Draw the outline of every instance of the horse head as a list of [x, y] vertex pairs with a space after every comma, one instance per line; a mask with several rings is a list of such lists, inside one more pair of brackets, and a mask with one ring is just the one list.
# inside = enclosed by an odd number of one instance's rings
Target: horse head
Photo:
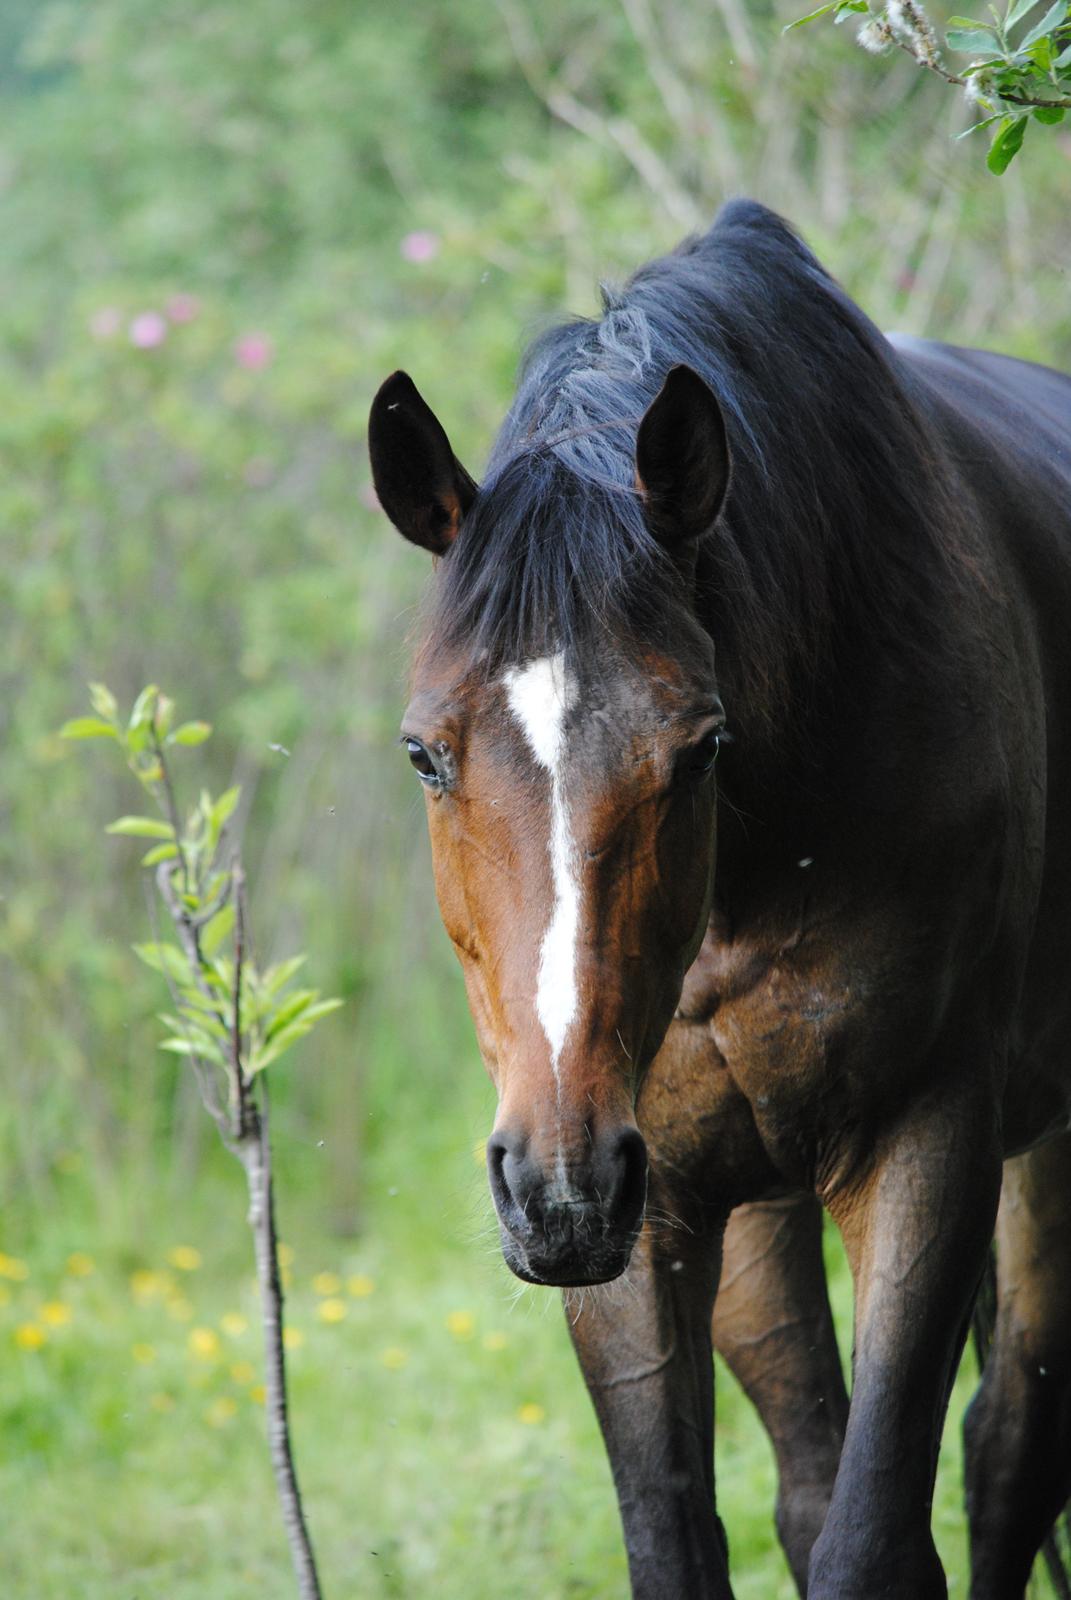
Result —
[[[720, 409], [711, 389], [690, 368], [676, 367], [630, 432], [629, 480], [603, 484], [586, 497], [550, 443], [514, 450], [480, 489], [454, 456], [442, 426], [404, 373], [387, 380], [371, 408], [369, 443], [377, 494], [399, 532], [437, 557], [401, 738], [425, 795], [439, 907], [461, 963], [481, 1051], [500, 1098], [486, 1159], [506, 1260], [516, 1275], [539, 1284], [587, 1284], [610, 1280], [624, 1271], [643, 1219], [648, 1158], [634, 1112], [641, 1081], [665, 1034], [708, 922], [715, 854], [715, 762], [724, 727], [711, 640], [696, 621], [693, 596], [697, 543], [718, 515], [729, 481], [729, 456]], [[593, 534], [594, 504], [605, 525]], [[576, 567], [585, 552], [593, 570]]]

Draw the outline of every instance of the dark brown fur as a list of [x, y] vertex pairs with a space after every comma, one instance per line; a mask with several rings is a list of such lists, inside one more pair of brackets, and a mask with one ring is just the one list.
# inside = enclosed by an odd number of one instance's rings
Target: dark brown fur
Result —
[[[433, 416], [395, 385], [372, 410], [372, 464], [408, 537], [445, 551], [404, 728], [427, 784], [438, 893], [501, 1105], [488, 1163], [509, 1264], [536, 1281], [595, 1285], [573, 1301], [572, 1335], [611, 1453], [637, 1600], [730, 1600], [726, 1547], [714, 1500], [711, 1329], [771, 1431], [780, 1470], [779, 1526], [799, 1587], [814, 1600], [940, 1600], [947, 1588], [928, 1526], [937, 1452], [949, 1392], [1000, 1204], [1000, 1305], [994, 1354], [967, 1426], [973, 1600], [1019, 1600], [1039, 1544], [1071, 1485], [1071, 990], [1071, 379], [997, 357], [881, 337], [777, 218], [739, 203], [701, 240], [644, 270], [593, 329], [568, 329], [538, 347], [476, 497]], [[555, 1062], [533, 1011], [535, 975], [554, 892], [546, 853], [555, 797], [509, 715], [503, 671], [558, 652], [576, 690], [564, 724], [579, 906], [576, 1019]], [[817, 1200], [841, 1227], [855, 1283], [854, 1383], [847, 1408], [821, 1269]], [[705, 767], [725, 702], [733, 739], [713, 771]]]

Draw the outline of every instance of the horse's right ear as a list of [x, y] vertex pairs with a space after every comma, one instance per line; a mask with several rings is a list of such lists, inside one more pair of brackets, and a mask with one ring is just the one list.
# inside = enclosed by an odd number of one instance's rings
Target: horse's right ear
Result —
[[407, 374], [399, 370], [384, 382], [373, 401], [369, 418], [368, 445], [376, 495], [391, 521], [407, 539], [439, 556], [449, 548], [477, 491], [477, 485], [453, 453], [445, 431]]

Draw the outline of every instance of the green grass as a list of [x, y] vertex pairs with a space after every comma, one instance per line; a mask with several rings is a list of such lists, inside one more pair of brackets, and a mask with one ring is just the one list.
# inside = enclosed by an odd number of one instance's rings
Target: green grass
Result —
[[[436, 1596], [438, 1600], [490, 1600], [507, 1592], [533, 1600], [621, 1600], [626, 1572], [607, 1464], [554, 1295], [518, 1290], [498, 1258], [484, 1182], [472, 1146], [489, 1119], [489, 1099], [475, 1077], [433, 1123], [395, 1130], [369, 1159], [367, 1226], [357, 1243], [330, 1237], [318, 1222], [317, 1149], [287, 1150], [281, 1200], [284, 1235], [293, 1252], [287, 1318], [302, 1342], [290, 1352], [297, 1458], [328, 1597]], [[238, 1167], [213, 1161], [191, 1195], [169, 1181], [104, 1216], [82, 1171], [61, 1177], [57, 1203], [0, 1240], [0, 1247], [26, 1267], [5, 1260], [0, 1324], [5, 1594], [16, 1600], [136, 1600], [290, 1596], [293, 1590], [263, 1439], [256, 1311]], [[724, 1371], [718, 1373], [718, 1475], [722, 1512], [730, 1532], [737, 1600], [788, 1600], [793, 1592], [772, 1531], [773, 1472], [770, 1451], [748, 1406]], [[935, 1522], [953, 1596], [967, 1593], [957, 1422], [974, 1377], [965, 1371], [957, 1387], [942, 1465]], [[843, 1330], [851, 1292], [838, 1250], [831, 1242], [835, 1295]], [[21, 1348], [18, 1330], [30, 1325], [48, 1333], [41, 1348]], [[75, 1250], [93, 1257], [92, 1273], [73, 1275], [66, 1262]], [[201, 1263], [190, 1270], [169, 1259], [180, 1245], [194, 1248]], [[324, 1300], [343, 1306], [340, 1321], [323, 1320]]]

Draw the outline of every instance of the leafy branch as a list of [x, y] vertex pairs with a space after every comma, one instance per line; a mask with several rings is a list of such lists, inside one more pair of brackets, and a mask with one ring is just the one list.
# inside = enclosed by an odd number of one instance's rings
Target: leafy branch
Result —
[[1055, 0], [1037, 23], [1027, 26], [1029, 16], [1042, 0], [1009, 0], [1003, 14], [990, 6], [990, 22], [953, 15], [944, 33], [944, 48], [951, 53], [975, 57], [958, 72], [947, 67], [936, 31], [919, 0], [832, 0], [790, 24], [785, 32], [828, 15], [836, 24], [860, 15], [865, 18], [857, 32], [858, 43], [876, 55], [895, 48], [907, 53], [921, 68], [962, 89], [971, 105], [986, 113], [966, 131], [994, 128], [987, 163], [993, 173], [1002, 174], [1022, 147], [1029, 118], [1046, 125], [1060, 124], [1071, 105], [1071, 0]]
[[211, 725], [197, 720], [174, 726], [174, 702], [153, 684], [141, 691], [127, 720], [121, 719], [116, 698], [102, 683], [89, 685], [94, 715], [69, 720], [59, 732], [70, 740], [108, 739], [118, 744], [129, 768], [154, 803], [160, 815], [124, 815], [108, 826], [108, 833], [154, 841], [140, 863], [154, 872], [156, 886], [177, 938], [133, 946], [138, 957], [167, 980], [174, 1010], [160, 1015], [169, 1031], [160, 1048], [186, 1058], [195, 1074], [201, 1098], [224, 1142], [245, 1169], [261, 1303], [266, 1362], [265, 1387], [269, 1446], [301, 1600], [320, 1600], [319, 1580], [298, 1487], [289, 1432], [283, 1332], [283, 1303], [274, 1212], [266, 1068], [343, 1002], [321, 998], [318, 989], [292, 986], [305, 958], [299, 955], [260, 970], [250, 953], [243, 869], [229, 831], [241, 791], [233, 786], [215, 799], [206, 789], [182, 822], [168, 761], [175, 748], [197, 746], [211, 736]]

